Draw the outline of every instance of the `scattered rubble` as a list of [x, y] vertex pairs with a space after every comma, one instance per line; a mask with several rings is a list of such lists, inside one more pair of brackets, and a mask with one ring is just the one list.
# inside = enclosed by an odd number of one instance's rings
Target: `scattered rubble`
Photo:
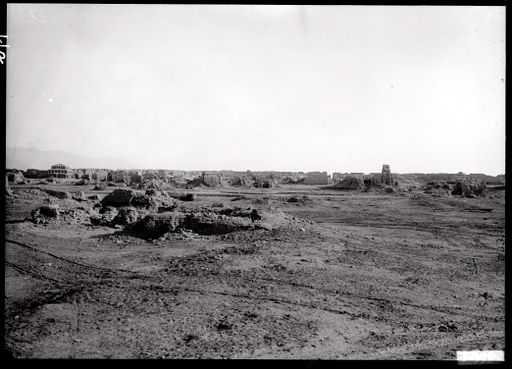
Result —
[[25, 178], [22, 172], [18, 171], [14, 171], [12, 172], [8, 172], [6, 173], [7, 181], [13, 184], [25, 184], [27, 183]]
[[129, 224], [131, 224], [137, 221], [139, 215], [136, 209], [132, 207], [122, 207], [124, 208], [119, 208], [118, 211], [117, 215], [113, 218], [112, 223], [113, 225], [117, 224], [125, 226]]
[[131, 201], [135, 196], [135, 191], [130, 189], [115, 189], [114, 191], [108, 194], [101, 200], [101, 204], [105, 207], [106, 206], [120, 207], [129, 206]]
[[164, 213], [150, 214], [139, 220], [129, 225], [125, 230], [129, 234], [142, 238], [149, 239], [156, 239], [167, 233], [176, 231], [181, 224], [185, 215], [179, 212], [166, 212]]
[[[274, 225], [270, 215], [266, 220], [258, 209], [249, 208], [244, 209], [236, 207], [232, 208], [216, 209], [212, 210], [207, 208], [191, 210], [183, 209], [177, 211], [149, 214], [131, 225], [124, 229], [130, 234], [143, 238], [155, 239], [160, 237], [166, 233], [172, 232], [189, 231], [201, 235], [219, 235], [244, 230], [264, 229], [269, 230], [273, 229], [280, 224]], [[284, 212], [277, 215], [284, 219], [285, 217]]]
[[49, 205], [44, 205], [36, 209], [31, 212], [32, 221], [35, 223], [41, 223], [45, 221], [45, 218], [54, 218], [58, 219], [59, 217], [59, 205], [57, 204], [53, 204]]
[[482, 183], [477, 183], [466, 181], [459, 181], [454, 184], [451, 194], [470, 198], [472, 197], [485, 195], [486, 191], [486, 186]]
[[330, 189], [354, 190], [363, 190], [365, 189], [365, 185], [363, 179], [358, 177], [352, 176], [347, 176], [340, 182], [328, 187]]
[[131, 199], [128, 204], [129, 205], [131, 206], [144, 208], [149, 209], [156, 209], [158, 208], [158, 204], [153, 198], [153, 197], [143, 194], [139, 193], [136, 193]]

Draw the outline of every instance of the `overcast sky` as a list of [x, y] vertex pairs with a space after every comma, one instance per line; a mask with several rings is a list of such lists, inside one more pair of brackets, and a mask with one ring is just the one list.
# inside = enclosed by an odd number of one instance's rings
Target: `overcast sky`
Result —
[[108, 156], [122, 158], [142, 168], [318, 171], [379, 172], [386, 162], [394, 172], [482, 172], [495, 175], [505, 172], [505, 7], [256, 6], [8, 4], [7, 109], [7, 147], [31, 147], [44, 150], [60, 150], [88, 157]]

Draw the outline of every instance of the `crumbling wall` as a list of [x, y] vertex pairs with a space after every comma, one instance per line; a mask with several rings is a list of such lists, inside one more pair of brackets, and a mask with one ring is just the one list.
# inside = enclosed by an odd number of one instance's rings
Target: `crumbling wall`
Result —
[[203, 182], [206, 186], [213, 187], [219, 187], [223, 185], [223, 180], [221, 176], [217, 174], [209, 173], [203, 173], [202, 178]]
[[25, 184], [26, 182], [25, 178], [22, 172], [18, 171], [14, 172], [15, 171], [11, 172], [8, 172], [7, 175], [7, 180], [12, 184]]
[[361, 190], [365, 189], [364, 179], [353, 176], [346, 176], [342, 181], [333, 185], [332, 188], [336, 189], [357, 190]]

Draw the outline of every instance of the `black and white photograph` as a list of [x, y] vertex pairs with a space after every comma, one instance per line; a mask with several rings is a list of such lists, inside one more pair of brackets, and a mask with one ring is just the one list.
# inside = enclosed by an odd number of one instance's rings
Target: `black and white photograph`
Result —
[[505, 5], [303, 5], [7, 3], [6, 24], [0, 36], [0, 67], [5, 74], [4, 319], [4, 357], [15, 359], [263, 359], [314, 361], [395, 360], [505, 363], [505, 94], [506, 78]]

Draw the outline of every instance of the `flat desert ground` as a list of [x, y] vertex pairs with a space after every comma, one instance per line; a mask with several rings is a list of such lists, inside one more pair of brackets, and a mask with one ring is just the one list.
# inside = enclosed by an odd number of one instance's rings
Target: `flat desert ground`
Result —
[[[322, 189], [318, 186], [290, 185], [275, 189], [199, 188], [179, 191], [195, 194], [195, 201], [179, 202], [183, 209], [207, 208], [230, 209], [235, 207], [280, 215], [277, 226], [214, 234], [179, 232], [151, 240], [124, 233], [122, 227], [92, 226], [89, 217], [97, 200], [56, 199], [29, 185], [12, 186], [13, 195], [5, 199], [5, 340], [10, 356], [18, 358], [156, 358], [347, 359], [456, 359], [456, 350], [504, 350], [504, 303], [505, 199], [504, 190], [492, 191], [484, 197], [433, 196], [416, 191], [385, 194]], [[58, 204], [64, 215], [40, 224], [31, 221], [31, 211], [49, 202]], [[52, 184], [39, 187], [106, 195], [114, 188], [94, 192], [92, 185], [79, 186]], [[287, 201], [294, 196], [298, 201]]]

